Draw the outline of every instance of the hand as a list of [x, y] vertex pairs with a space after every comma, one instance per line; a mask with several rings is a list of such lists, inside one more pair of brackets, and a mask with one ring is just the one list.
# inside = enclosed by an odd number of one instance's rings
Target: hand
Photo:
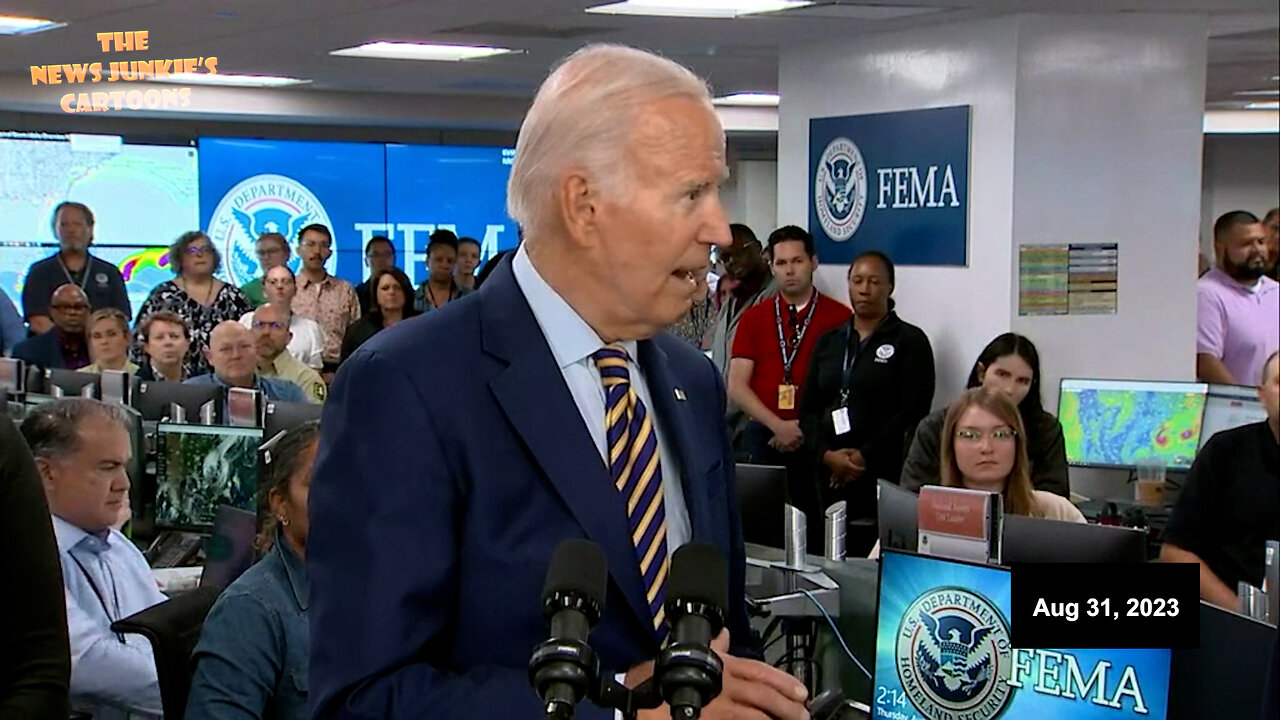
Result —
[[859, 450], [849, 449], [826, 451], [823, 456], [823, 462], [831, 472], [829, 484], [831, 488], [836, 488], [859, 479], [866, 469], [864, 460]]
[[[805, 705], [808, 695], [806, 688], [798, 681], [782, 671], [760, 662], [731, 656], [728, 652], [730, 638], [728, 630], [724, 629], [712, 642], [711, 647], [724, 663], [722, 692], [700, 713], [703, 720], [809, 720], [809, 715]], [[634, 670], [637, 685], [653, 673], [653, 662], [646, 662], [626, 674], [626, 685], [631, 688]], [[670, 720], [670, 710], [665, 704], [659, 708], [638, 713], [639, 720]]]
[[804, 437], [797, 420], [791, 420], [781, 422], [774, 430], [774, 436], [770, 442], [770, 446], [780, 451], [789, 452], [797, 449], [804, 443]]

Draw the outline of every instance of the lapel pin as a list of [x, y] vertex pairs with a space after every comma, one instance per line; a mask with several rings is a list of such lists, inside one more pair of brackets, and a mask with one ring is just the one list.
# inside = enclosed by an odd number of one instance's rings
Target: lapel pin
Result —
[[674, 389], [674, 396], [677, 401], [686, 401], [686, 394], [682, 389], [678, 387]]

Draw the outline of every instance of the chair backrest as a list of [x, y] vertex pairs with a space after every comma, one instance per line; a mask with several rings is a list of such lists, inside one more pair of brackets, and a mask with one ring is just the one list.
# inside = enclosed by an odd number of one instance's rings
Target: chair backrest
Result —
[[736, 495], [738, 503], [744, 540], [751, 543], [776, 548], [784, 548], [785, 526], [785, 512], [787, 485], [787, 472], [785, 467], [737, 463], [735, 469]]
[[164, 716], [169, 720], [182, 720], [193, 675], [192, 654], [200, 636], [204, 620], [221, 590], [214, 586], [204, 586], [177, 596], [113, 623], [111, 627], [114, 632], [141, 634], [152, 643]]

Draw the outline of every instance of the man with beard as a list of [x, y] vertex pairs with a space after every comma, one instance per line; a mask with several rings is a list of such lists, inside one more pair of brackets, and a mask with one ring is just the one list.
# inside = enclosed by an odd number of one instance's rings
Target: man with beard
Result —
[[[711, 358], [727, 385], [732, 348], [740, 320], [747, 309], [773, 296], [775, 285], [760, 243], [751, 229], [743, 224], [735, 223], [730, 225], [732, 244], [726, 248], [720, 248], [717, 253], [719, 263], [724, 270], [719, 283], [727, 283], [733, 288], [723, 300], [711, 329]], [[749, 419], [740, 407], [730, 399], [727, 406], [726, 419], [734, 446], [738, 446]]]
[[94, 240], [94, 216], [90, 209], [82, 203], [68, 201], [59, 204], [54, 210], [52, 228], [60, 249], [55, 255], [35, 263], [28, 269], [22, 295], [24, 313], [33, 333], [42, 334], [54, 329], [55, 324], [50, 314], [49, 303], [54, 290], [65, 283], [73, 284], [83, 290], [88, 299], [91, 311], [107, 307], [119, 308], [127, 317], [133, 316], [124, 281], [118, 268], [111, 263], [92, 256], [87, 250]]
[[1232, 211], [1220, 217], [1214, 225], [1214, 244], [1217, 266], [1198, 281], [1197, 340], [1197, 376], [1201, 381], [1233, 385], [1249, 384], [1257, 377], [1266, 359], [1280, 347], [1280, 284], [1265, 276], [1267, 253], [1267, 230], [1255, 215], [1244, 211]]

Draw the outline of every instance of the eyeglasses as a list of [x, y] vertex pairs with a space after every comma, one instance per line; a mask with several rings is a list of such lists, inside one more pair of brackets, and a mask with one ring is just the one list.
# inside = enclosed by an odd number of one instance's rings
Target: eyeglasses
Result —
[[956, 439], [967, 443], [977, 444], [988, 437], [997, 442], [1009, 442], [1014, 440], [1017, 436], [1017, 432], [1010, 428], [999, 428], [989, 431], [985, 431], [973, 428], [962, 428], [955, 432]]
[[211, 255], [214, 251], [213, 247], [209, 245], [193, 245], [188, 245], [185, 251], [187, 255], [198, 256]]
[[253, 329], [257, 330], [266, 329], [277, 331], [284, 329], [287, 326], [283, 323], [278, 321], [255, 321], [253, 323]]
[[79, 303], [68, 304], [58, 303], [50, 304], [50, 308], [67, 312], [87, 312], [90, 308], [89, 304]]
[[284, 249], [278, 247], [274, 247], [255, 251], [258, 258], [262, 258], [280, 255], [285, 253]]

